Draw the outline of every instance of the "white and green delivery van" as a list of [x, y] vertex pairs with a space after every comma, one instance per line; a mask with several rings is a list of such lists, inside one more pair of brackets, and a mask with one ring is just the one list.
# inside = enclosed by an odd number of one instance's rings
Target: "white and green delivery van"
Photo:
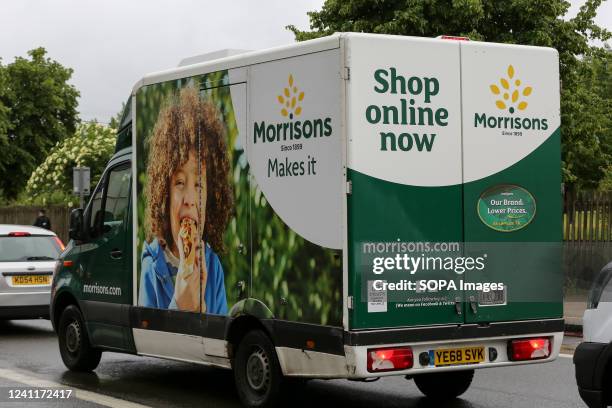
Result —
[[454, 398], [469, 388], [475, 369], [551, 361], [559, 354], [563, 330], [562, 309], [559, 72], [558, 54], [554, 49], [470, 41], [345, 33], [274, 49], [230, 55], [144, 76], [134, 87], [118, 133], [117, 148], [86, 208], [75, 210], [71, 217], [71, 239], [54, 272], [51, 315], [65, 365], [72, 370], [93, 370], [105, 350], [186, 361], [233, 369], [239, 398], [248, 406], [268, 406], [276, 403], [283, 390], [297, 378], [344, 378], [357, 380], [396, 375], [413, 378], [421, 391], [432, 398]]

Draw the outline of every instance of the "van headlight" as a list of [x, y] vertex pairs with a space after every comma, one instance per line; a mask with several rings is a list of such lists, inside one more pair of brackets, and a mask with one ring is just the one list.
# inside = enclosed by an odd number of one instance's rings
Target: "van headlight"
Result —
[[596, 309], [601, 299], [602, 295], [606, 289], [610, 292], [612, 288], [606, 288], [610, 283], [612, 276], [612, 262], [603, 268], [599, 273], [596, 278], [589, 292], [587, 303], [587, 309]]

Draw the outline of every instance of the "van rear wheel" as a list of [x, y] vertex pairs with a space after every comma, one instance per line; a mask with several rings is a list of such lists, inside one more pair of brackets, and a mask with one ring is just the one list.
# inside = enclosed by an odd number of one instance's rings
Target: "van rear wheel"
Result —
[[79, 309], [74, 305], [69, 305], [63, 310], [58, 327], [58, 336], [60, 352], [63, 361], [66, 367], [73, 371], [93, 371], [98, 365], [101, 358], [101, 351], [92, 347], [89, 340], [83, 318]]
[[472, 382], [474, 374], [474, 370], [465, 370], [461, 371], [451, 371], [418, 375], [414, 376], [415, 384], [422, 393], [429, 398], [439, 400], [448, 400], [456, 398], [466, 392]]
[[235, 384], [240, 398], [243, 404], [248, 407], [273, 407], [279, 402], [283, 377], [273, 344], [265, 333], [260, 330], [254, 330], [246, 334], [238, 346], [233, 366]]

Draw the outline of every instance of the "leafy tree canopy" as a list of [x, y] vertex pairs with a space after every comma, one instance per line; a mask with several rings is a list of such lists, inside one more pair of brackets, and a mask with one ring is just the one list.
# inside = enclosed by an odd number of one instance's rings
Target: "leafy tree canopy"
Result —
[[610, 53], [603, 48], [590, 45], [594, 40], [605, 41], [611, 38], [610, 32], [596, 25], [594, 19], [602, 0], [587, 0], [573, 19], [563, 19], [570, 6], [569, 2], [560, 0], [326, 0], [321, 10], [309, 12], [311, 31], [302, 31], [293, 26], [288, 26], [299, 42], [339, 32], [363, 32], [430, 37], [446, 34], [466, 36], [473, 40], [555, 47], [559, 53], [562, 84], [561, 98], [564, 181], [574, 187], [596, 187], [608, 172], [612, 174], [612, 145], [611, 108]]
[[90, 167], [91, 181], [91, 190], [95, 187], [101, 176], [106, 164], [114, 152], [116, 131], [110, 127], [93, 122], [80, 125], [75, 133], [62, 141], [57, 143], [50, 151], [46, 158], [31, 175], [27, 183], [23, 200], [23, 204], [66, 204], [70, 206], [75, 205], [79, 199], [72, 195], [73, 179], [73, 167], [82, 166]]
[[69, 84], [73, 71], [48, 57], [44, 48], [29, 50], [27, 58], [17, 57], [14, 62], [5, 66], [0, 65], [0, 172], [3, 176], [0, 180], [0, 195], [7, 199], [13, 199], [22, 191], [31, 173], [46, 157], [49, 151], [57, 142], [74, 133], [78, 121], [77, 112], [77, 100], [79, 93], [74, 86]]

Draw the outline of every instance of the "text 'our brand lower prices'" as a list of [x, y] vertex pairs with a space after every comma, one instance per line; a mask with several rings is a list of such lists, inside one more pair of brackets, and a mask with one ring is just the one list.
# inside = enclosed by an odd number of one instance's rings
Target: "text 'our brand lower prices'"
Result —
[[[288, 82], [282, 93], [276, 97], [281, 108], [280, 112], [285, 121], [276, 123], [268, 123], [262, 120], [254, 123], [253, 143], [275, 143], [280, 142], [280, 152], [293, 152], [305, 149], [304, 143], [315, 142], [323, 138], [329, 138], [333, 132], [331, 117], [297, 120], [302, 114], [302, 103], [305, 97], [305, 93], [299, 90], [292, 75], [289, 75]], [[317, 159], [312, 154], [306, 154], [305, 158], [296, 160], [288, 157], [280, 158], [268, 158], [267, 167], [267, 177], [284, 177], [317, 175]]]

